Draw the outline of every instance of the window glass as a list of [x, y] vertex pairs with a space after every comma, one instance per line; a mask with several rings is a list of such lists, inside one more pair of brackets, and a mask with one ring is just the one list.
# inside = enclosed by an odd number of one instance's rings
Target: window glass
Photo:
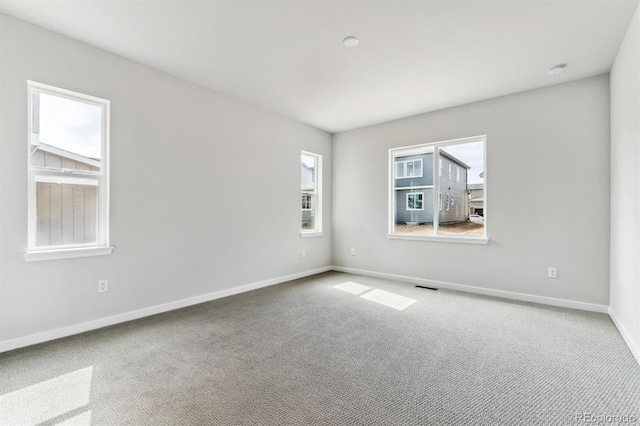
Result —
[[[389, 234], [409, 234], [413, 236], [445, 236], [486, 237], [485, 226], [486, 207], [484, 178], [485, 174], [485, 136], [451, 141], [446, 141], [389, 150], [393, 175], [390, 198], [391, 202]], [[435, 174], [435, 164], [439, 170]]]
[[304, 152], [301, 155], [301, 177], [302, 207], [301, 230], [303, 233], [318, 232], [322, 231], [321, 210], [321, 188], [320, 184], [321, 180], [321, 156], [316, 154]]
[[100, 247], [108, 245], [108, 178], [105, 165], [106, 155], [108, 151], [108, 133], [105, 126], [108, 121], [109, 101], [65, 90], [29, 82], [30, 99], [29, 176], [29, 251], [54, 250], [65, 248]]

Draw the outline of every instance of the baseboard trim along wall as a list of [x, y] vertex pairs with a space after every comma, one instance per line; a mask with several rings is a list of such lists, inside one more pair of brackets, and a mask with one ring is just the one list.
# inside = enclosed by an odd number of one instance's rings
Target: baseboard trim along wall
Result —
[[601, 313], [608, 313], [608, 306], [596, 304], [533, 295], [522, 293], [505, 291], [445, 282], [405, 276], [371, 271], [351, 268], [336, 266], [331, 267], [336, 271], [379, 278], [424, 285], [431, 287], [441, 288], [508, 299], [569, 308]]
[[0, 342], [0, 353], [81, 333], [133, 320], [198, 304], [269, 286], [333, 270], [328, 266], [289, 275], [249, 284], [168, 303], [149, 307], [134, 311], [86, 322], [14, 339]]
[[640, 364], [640, 349], [631, 338], [631, 334], [624, 328], [622, 324], [618, 319], [615, 313], [611, 307], [608, 308], [608, 313], [614, 324], [623, 338], [637, 362]]
[[146, 308], [35, 334], [0, 342], [0, 353], [105, 327], [170, 311], [273, 285], [333, 270], [341, 272], [374, 277], [459, 291], [515, 300], [576, 309], [601, 313], [608, 313], [636, 358], [640, 364], [640, 351], [635, 347], [625, 331], [621, 326], [608, 306], [520, 293], [505, 291], [432, 280], [344, 267], [336, 266], [328, 266], [285, 276], [249, 284]]

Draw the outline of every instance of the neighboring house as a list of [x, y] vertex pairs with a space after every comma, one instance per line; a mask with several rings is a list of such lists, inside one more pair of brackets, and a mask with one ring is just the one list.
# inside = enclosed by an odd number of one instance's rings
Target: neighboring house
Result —
[[467, 191], [467, 172], [470, 167], [445, 151], [440, 150], [440, 163], [438, 171], [440, 190], [437, 198], [433, 197], [434, 186], [433, 153], [426, 153], [402, 156], [395, 159], [395, 176], [394, 183], [396, 202], [396, 215], [395, 220], [396, 224], [413, 223], [433, 223], [434, 199], [438, 201], [439, 221], [442, 224], [462, 222], [468, 220]]
[[475, 214], [479, 215], [484, 216], [484, 183], [479, 183], [475, 184], [468, 184], [469, 202], [469, 214]]
[[302, 171], [301, 169], [302, 183], [302, 227], [303, 229], [312, 228], [314, 223], [314, 214], [312, 204], [314, 202], [315, 186], [315, 169], [314, 165], [308, 164], [304, 161], [302, 161]]
[[[69, 177], [63, 175], [59, 178], [36, 179], [37, 232], [36, 239], [36, 246], [50, 246], [66, 244], [78, 244], [95, 242], [97, 237], [97, 226], [96, 213], [98, 206], [98, 186], [72, 182]], [[90, 158], [46, 144], [40, 143], [32, 146], [32, 154], [31, 159], [33, 170], [44, 169], [96, 172], [100, 170], [101, 163], [99, 159]]]

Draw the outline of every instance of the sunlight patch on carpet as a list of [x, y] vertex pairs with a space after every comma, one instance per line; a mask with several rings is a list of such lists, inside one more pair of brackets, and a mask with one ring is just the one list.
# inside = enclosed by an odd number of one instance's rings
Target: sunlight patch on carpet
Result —
[[[0, 425], [35, 425], [50, 420], [89, 405], [93, 367], [88, 367], [44, 381], [0, 396]], [[83, 417], [69, 424], [88, 424], [80, 422], [87, 417], [83, 413]]]
[[348, 281], [335, 286], [333, 288], [339, 289], [348, 293], [357, 295], [365, 292], [371, 289], [371, 287]]
[[360, 296], [362, 298], [399, 310], [403, 310], [405, 309], [417, 301], [418, 300], [414, 299], [389, 292], [382, 290], [376, 289], [371, 291]]

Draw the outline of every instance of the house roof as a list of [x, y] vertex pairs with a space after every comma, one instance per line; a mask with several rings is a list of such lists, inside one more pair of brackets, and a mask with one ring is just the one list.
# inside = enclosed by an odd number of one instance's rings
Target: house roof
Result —
[[471, 167], [466, 164], [456, 157], [445, 151], [441, 149], [440, 151], [440, 155], [442, 155], [450, 159], [450, 160], [455, 162], [468, 170], [471, 168]]
[[473, 184], [469, 184], [467, 185], [467, 189], [472, 190], [480, 189], [484, 189], [484, 183], [477, 183]]
[[36, 150], [39, 150], [56, 155], [94, 167], [101, 168], [101, 163], [99, 159], [92, 158], [88, 157], [50, 145], [43, 143], [38, 143], [35, 147]]

